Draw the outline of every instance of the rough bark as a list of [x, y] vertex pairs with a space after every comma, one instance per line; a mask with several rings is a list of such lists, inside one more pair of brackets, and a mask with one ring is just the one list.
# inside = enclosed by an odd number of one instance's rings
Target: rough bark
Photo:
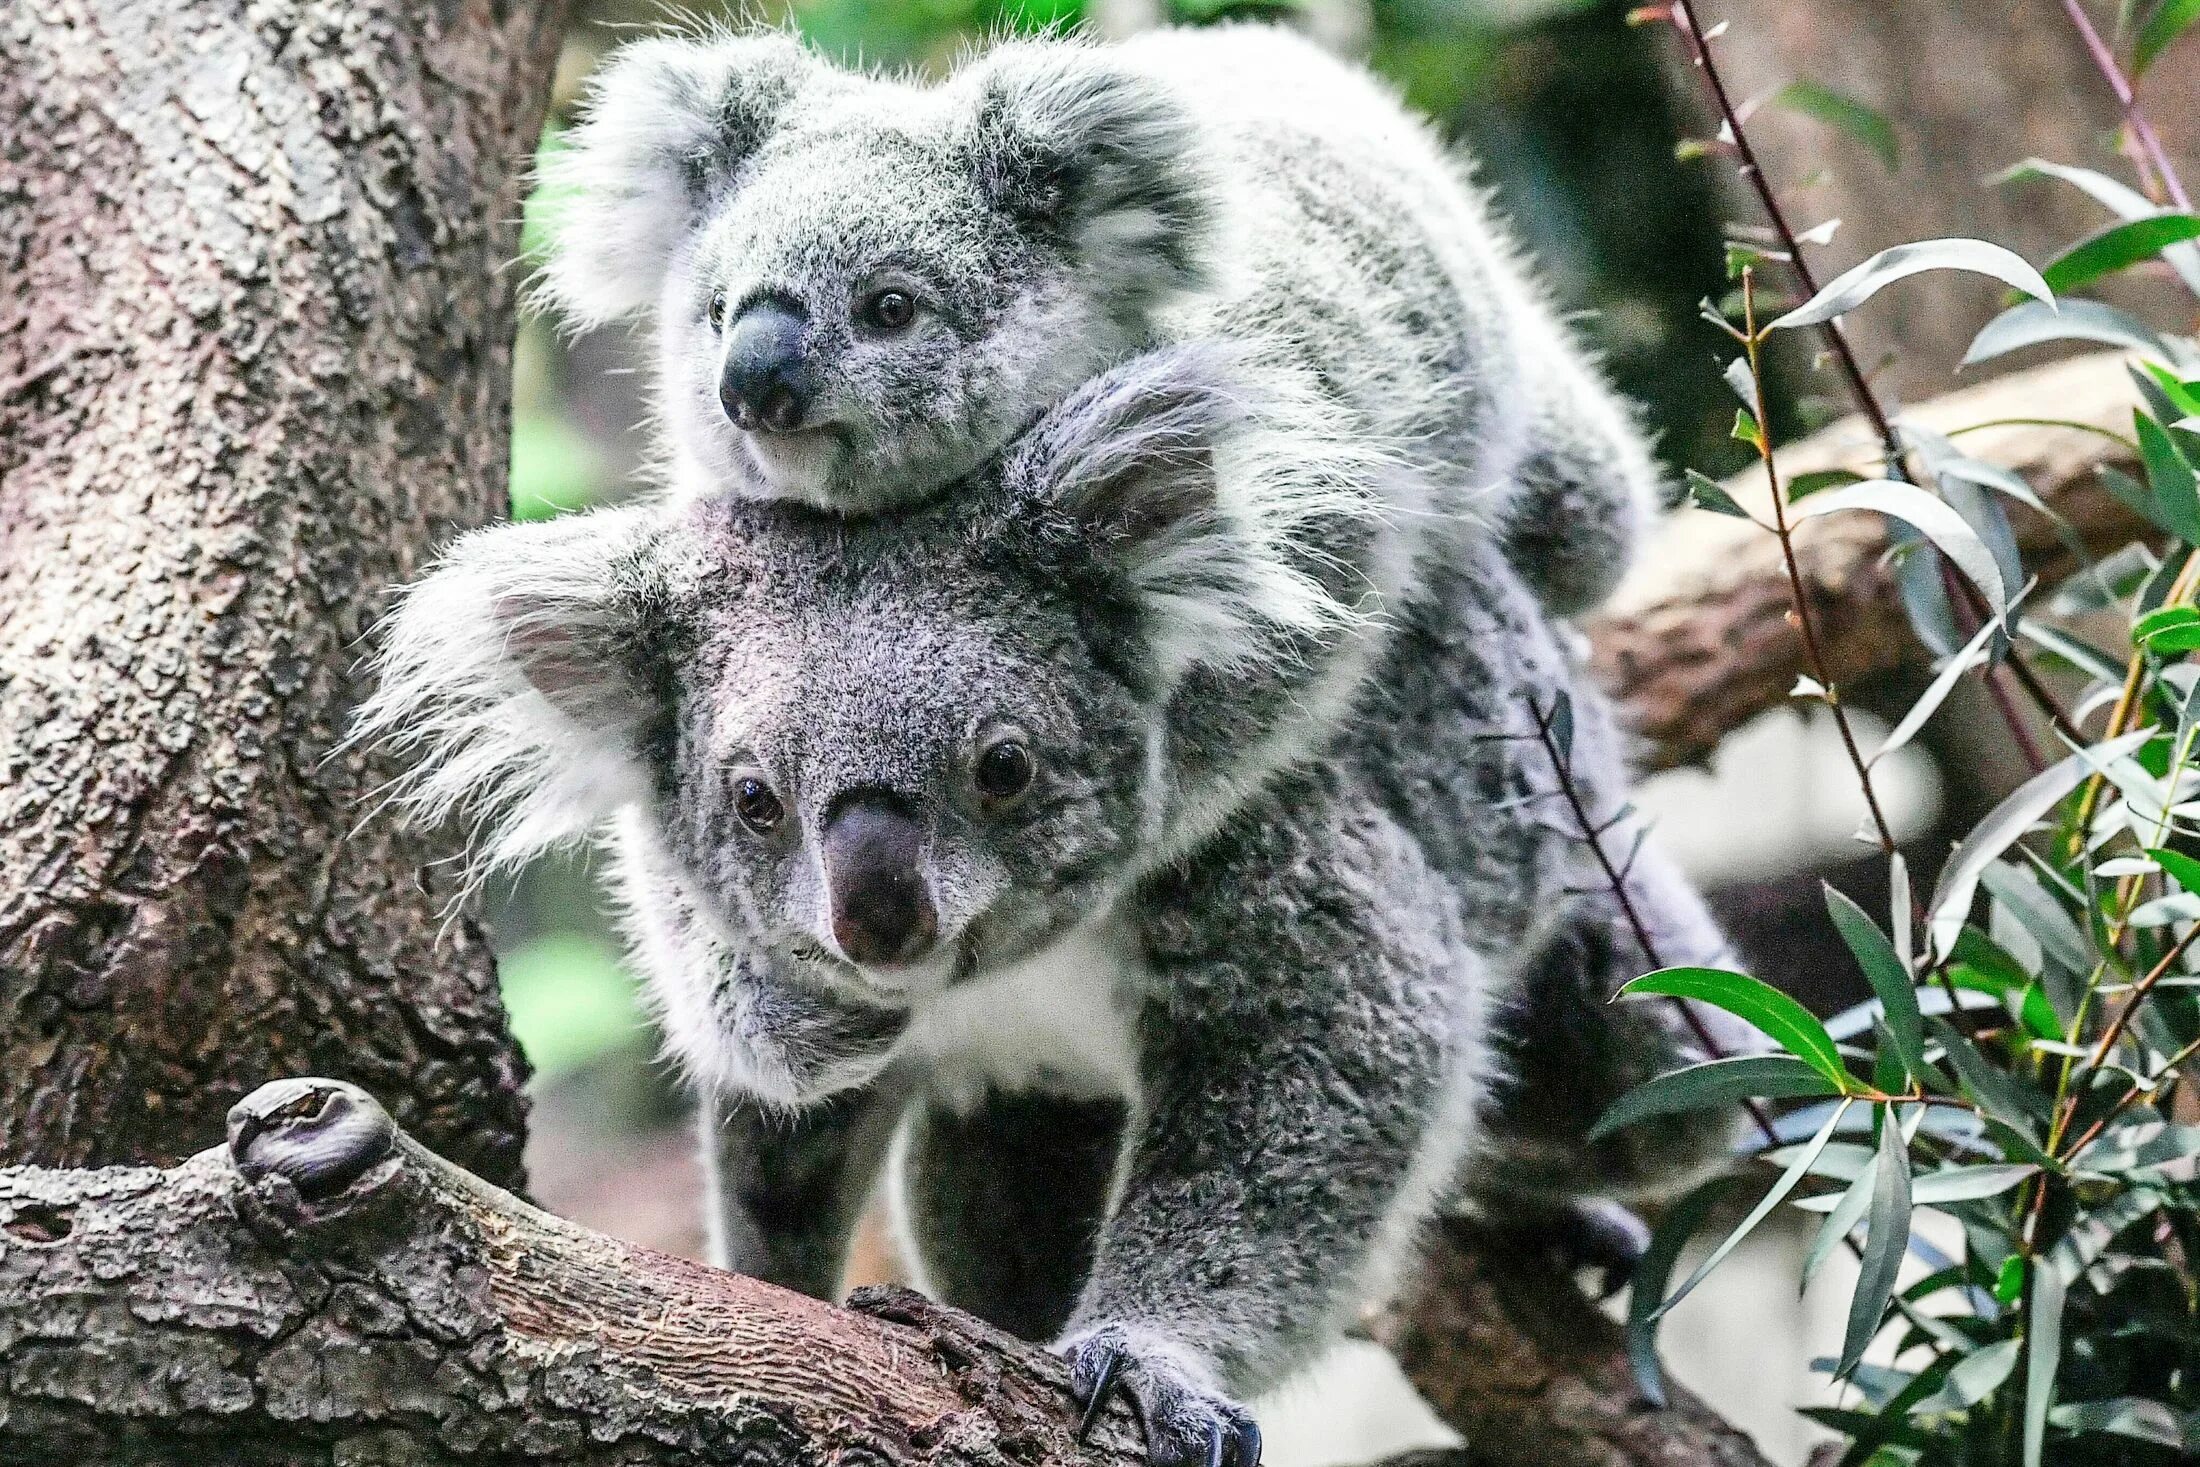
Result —
[[[732, 1462], [810, 1466], [1131, 1467], [1145, 1458], [1135, 1418], [1118, 1402], [1081, 1446], [1061, 1361], [905, 1290], [863, 1290], [846, 1310], [586, 1231], [531, 1208], [421, 1149], [360, 1089], [314, 1079], [263, 1086], [231, 1112], [227, 1142], [172, 1168], [0, 1169], [0, 1458], [29, 1467], [192, 1463], [621, 1464]], [[1439, 1244], [1425, 1290], [1385, 1330], [1440, 1412], [1486, 1445], [1463, 1453], [1415, 1454], [1391, 1467], [1519, 1461], [1550, 1467], [1762, 1466], [1746, 1441], [1693, 1403], [1660, 1413], [1634, 1395], [1610, 1325], [1552, 1267], [1488, 1262], [1489, 1239], [1458, 1229]]]
[[[1798, 677], [1808, 671], [1778, 541], [1750, 520], [1688, 511], [1669, 518], [1630, 578], [1586, 626], [1598, 672], [1641, 735], [1646, 764], [1663, 768], [1701, 759], [1728, 733], [1759, 713], [1787, 702]], [[1893, 589], [1886, 522], [1878, 515], [1850, 513], [1802, 522], [1796, 533], [1799, 563], [1833, 678], [1842, 687], [1927, 660]], [[1965, 452], [2020, 473], [2096, 557], [2145, 533], [2138, 518], [2102, 487], [2097, 469], [2105, 464], [2136, 472], [2133, 453], [2115, 439], [2083, 428], [2013, 423], [1960, 436]], [[2012, 419], [2057, 418], [2130, 437], [2136, 393], [2119, 354], [2097, 353], [2003, 378], [1923, 405], [1909, 416], [1944, 433]], [[1839, 467], [1875, 474], [1872, 438], [1859, 419], [1848, 419], [1778, 453], [1783, 476]], [[2049, 587], [2079, 566], [2052, 521], [2005, 500], [2028, 570]], [[1769, 524], [1769, 504], [1761, 470], [1738, 476], [1725, 486], [1739, 502]]]
[[[1748, 124], [1752, 143], [1799, 230], [1833, 217], [1844, 221], [1833, 242], [1811, 256], [1821, 282], [1884, 247], [1939, 235], [1992, 239], [2042, 263], [2112, 217], [2068, 186], [2038, 181], [1995, 186], [1987, 180], [2029, 156], [2099, 169], [2133, 182], [2134, 169], [2112, 151], [2119, 124], [2118, 106], [2057, 0], [1936, 0], [1929, 4], [1891, 4], [1884, 0], [1698, 0], [1704, 25], [1729, 24], [1714, 46], [1736, 99], [1767, 97], [1791, 79], [1807, 78], [1860, 98], [1893, 121], [1901, 144], [1900, 167], [1891, 173], [1865, 149], [1814, 118], [1776, 108], [1758, 110]], [[1946, 276], [1908, 289], [1844, 323], [1876, 385], [1893, 398], [1915, 400], [1939, 392], [1974, 334], [1998, 309], [1999, 288], [1991, 282]], [[2169, 47], [2142, 83], [2140, 98], [2189, 187], [2200, 187], [2200, 114], [2186, 103], [2200, 86], [2200, 45]], [[2157, 322], [2190, 320], [2191, 299], [2168, 279], [2141, 275], [2110, 283], [2107, 296]], [[1717, 121], [1703, 106], [1701, 81], [1674, 45], [1673, 87], [1696, 111], [1700, 136], [1714, 135]], [[1724, 160], [1712, 160], [1736, 221], [1762, 223], [1753, 195]], [[2106, 33], [2117, 6], [2088, 0], [2088, 9]]]
[[408, 1125], [449, 1156], [502, 1181], [518, 1179], [522, 1065], [503, 1028], [491, 960], [472, 920], [440, 921], [452, 893], [423, 840], [384, 820], [355, 829], [383, 769], [333, 751], [358, 688], [352, 664], [388, 585], [411, 576], [428, 547], [502, 509], [513, 293], [500, 271], [515, 251], [518, 175], [538, 130], [560, 26], [556, 0], [20, 0], [0, 12], [0, 422], [0, 1055], [0, 1157], [63, 1164], [173, 1160], [201, 1146], [229, 1104], [269, 1075], [317, 1071], [353, 1077], [389, 1095]]
[[1531, 1462], [1540, 1467], [1760, 1467], [1764, 1460], [1751, 1440], [1678, 1385], [1668, 1381], [1669, 1402], [1663, 1409], [1644, 1396], [1632, 1375], [1621, 1330], [1565, 1278], [1520, 1263], [1517, 1244], [1465, 1220], [1453, 1220], [1431, 1247], [1415, 1290], [1376, 1320], [1374, 1332], [1439, 1416], [1463, 1434], [1473, 1463]]

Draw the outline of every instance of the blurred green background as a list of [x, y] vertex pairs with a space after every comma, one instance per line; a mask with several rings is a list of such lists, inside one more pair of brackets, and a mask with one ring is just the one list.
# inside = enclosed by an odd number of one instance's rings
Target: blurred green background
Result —
[[[1676, 161], [1674, 139], [1687, 130], [1673, 114], [1666, 74], [1670, 36], [1626, 25], [1624, 6], [1575, 0], [1377, 0], [1371, 4], [1236, 5], [1224, 0], [1171, 0], [1157, 8], [1101, 13], [1099, 0], [799, 0], [786, 10], [743, 14], [758, 24], [789, 20], [824, 51], [853, 64], [938, 72], [991, 34], [1040, 28], [1268, 19], [1304, 25], [1360, 55], [1477, 162], [1479, 173], [1623, 389], [1641, 403], [1669, 461], [1712, 469], [1735, 460], [1739, 448], [1725, 440], [1732, 409], [1716, 374], [1718, 336], [1697, 318], [1697, 303], [1726, 289], [1713, 179], [1705, 163]], [[615, 1055], [647, 1059], [646, 1029], [585, 859], [545, 863], [498, 896], [492, 914], [513, 1022], [545, 1089]], [[566, 340], [551, 320], [533, 316], [524, 323], [517, 360], [511, 491], [514, 517], [534, 519], [622, 497], [638, 488], [645, 408], [636, 343], [617, 330]], [[661, 11], [602, 7], [570, 37], [544, 149], [560, 147], [565, 115], [594, 61]], [[671, 1103], [654, 1083], [619, 1084], [623, 1104], [653, 1111]], [[526, 244], [531, 257], [543, 245], [540, 200], [529, 201]]]

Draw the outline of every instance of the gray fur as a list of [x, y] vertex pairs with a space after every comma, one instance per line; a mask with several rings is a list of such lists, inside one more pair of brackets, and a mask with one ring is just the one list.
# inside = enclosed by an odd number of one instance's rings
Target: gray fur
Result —
[[[1323, 429], [1410, 468], [1373, 486], [1387, 525], [1344, 554], [1382, 597], [1400, 591], [1381, 574], [1438, 520], [1469, 516], [1500, 530], [1521, 574], [1563, 613], [1581, 609], [1611, 585], [1657, 495], [1640, 436], [1536, 287], [1486, 203], [1430, 132], [1367, 75], [1279, 28], [1158, 30], [1112, 47], [1056, 38], [999, 44], [936, 85], [841, 71], [782, 36], [655, 38], [621, 50], [594, 84], [571, 151], [553, 165], [567, 203], [543, 294], [576, 322], [647, 311], [656, 332], [658, 404], [675, 492], [788, 498], [856, 514], [923, 500], [972, 472], [1077, 385], [1135, 350], [1224, 340], [1302, 376]], [[722, 338], [708, 318], [712, 297], [789, 301], [808, 315], [807, 357], [828, 427], [789, 435], [736, 428], [719, 405]], [[856, 305], [881, 284], [911, 291], [921, 308], [912, 328], [887, 334], [860, 324]]]
[[[1387, 1287], [1432, 1211], [1473, 1194], [1501, 1211], [1589, 1192], [1655, 1194], [1723, 1152], [1728, 1121], [1716, 1116], [1589, 1151], [1581, 1131], [1626, 1079], [1697, 1055], [1667, 1007], [1609, 1009], [1604, 996], [1643, 966], [1585, 847], [1567, 831], [1527, 705], [1572, 693], [1576, 780], [1599, 811], [1624, 798], [1621, 739], [1544, 607], [1489, 537], [1459, 519], [1433, 522], [1378, 623], [1355, 621], [1354, 576], [1322, 551], [1379, 525], [1363, 497], [1300, 494], [1272, 451], [1276, 413], [1295, 414], [1294, 380], [1237, 351], [1176, 349], [1133, 360], [1082, 388], [994, 465], [931, 506], [854, 522], [790, 504], [704, 496], [476, 533], [411, 595], [383, 655], [387, 678], [362, 731], [405, 730], [420, 749], [422, 803], [440, 811], [452, 764], [487, 776], [477, 820], [509, 833], [506, 803], [535, 812], [582, 767], [615, 769], [617, 865], [637, 954], [673, 1050], [700, 1084], [747, 1115], [721, 1200], [726, 1261], [821, 1291], [878, 1153], [875, 1119], [802, 1121], [823, 1103], [852, 1118], [923, 1107], [908, 1158], [938, 1164], [941, 1136], [994, 1135], [1001, 1176], [1046, 1174], [1012, 1115], [1027, 1097], [1055, 1097], [1065, 1118], [1052, 1231], [1023, 1230], [1015, 1210], [954, 1207], [957, 1185], [903, 1188], [904, 1224], [936, 1281], [1001, 1318], [1056, 1322], [1082, 1389], [1116, 1351], [1159, 1461], [1204, 1460], [1210, 1436], [1243, 1442], [1241, 1398], [1277, 1383]], [[922, 879], [939, 914], [939, 950], [905, 966], [866, 969], [841, 958], [825, 909], [817, 830], [842, 797], [887, 795], [924, 825]], [[1652, 847], [1630, 877], [1665, 962], [1718, 962], [1726, 945], [1697, 897]], [[988, 810], [970, 787], [974, 750], [1006, 726], [1029, 738], [1040, 776], [1020, 803]], [[765, 836], [737, 819], [732, 791], [744, 776], [769, 782], [788, 818]], [[1089, 1226], [1092, 1268], [1019, 1253], [1043, 1236], [1078, 1249]], [[564, 649], [540, 599], [591, 608]], [[526, 711], [509, 735], [485, 722], [484, 706]], [[559, 807], [584, 826], [599, 807], [571, 800]], [[552, 715], [571, 736], [527, 732]]]

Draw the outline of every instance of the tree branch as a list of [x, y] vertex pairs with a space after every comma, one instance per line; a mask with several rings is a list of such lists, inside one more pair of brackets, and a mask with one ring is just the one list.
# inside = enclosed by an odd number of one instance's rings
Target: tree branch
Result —
[[[1081, 1447], [1063, 1364], [1048, 1353], [903, 1289], [863, 1290], [843, 1309], [591, 1232], [538, 1211], [420, 1148], [365, 1091], [336, 1080], [292, 1080], [265, 1085], [231, 1110], [227, 1141], [171, 1169], [0, 1169], [0, 1459], [27, 1467], [238, 1461], [276, 1467], [330, 1462], [656, 1464], [737, 1461], [757, 1467], [1007, 1467], [1143, 1465], [1143, 1440], [1127, 1406], [1117, 1403]], [[1462, 1227], [1439, 1244], [1426, 1289], [1386, 1324], [1387, 1337], [1449, 1420], [1546, 1467], [1611, 1467], [1650, 1462], [1762, 1467], [1744, 1440], [1693, 1401], [1661, 1414], [1634, 1394], [1612, 1330], [1557, 1268], [1483, 1262], [1491, 1237]], [[1469, 1467], [1484, 1455], [1440, 1452], [1397, 1459], [1386, 1467]]]
[[[1614, 600], [1585, 624], [1601, 681], [1627, 711], [1651, 768], [1702, 760], [1733, 730], [1759, 713], [1787, 703], [1798, 677], [1808, 673], [1805, 643], [1791, 616], [1791, 591], [1777, 538], [1744, 519], [1685, 511], [1669, 519]], [[2148, 534], [2141, 521], [2102, 486], [2097, 470], [2105, 464], [2133, 471], [2136, 457], [2127, 445], [2134, 394], [2121, 354], [2099, 353], [2026, 371], [1925, 404], [1908, 416], [1943, 433], [1956, 433], [1968, 453], [2021, 474], [2094, 557]], [[1795, 529], [1798, 566], [1833, 677], [1841, 687], [1929, 660], [1906, 620], [1886, 558], [1890, 544], [1883, 518], [1844, 514], [1805, 521]], [[1780, 453], [1787, 476], [1835, 468], [1874, 474], [1879, 449], [1869, 426], [1851, 417]], [[2004, 500], [2026, 566], [2049, 586], [2080, 568], [2056, 525], [2036, 512]], [[1762, 475], [1746, 472], [1724, 485], [1738, 502], [1769, 521]]]

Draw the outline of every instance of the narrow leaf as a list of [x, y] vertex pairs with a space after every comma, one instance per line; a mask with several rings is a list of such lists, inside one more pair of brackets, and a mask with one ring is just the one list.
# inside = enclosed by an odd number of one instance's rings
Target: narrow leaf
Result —
[[1835, 128], [1872, 150], [1889, 173], [1899, 170], [1899, 143], [1893, 126], [1883, 114], [1855, 98], [1815, 82], [1798, 79], [1777, 90], [1769, 100], [1770, 104], [1808, 115]]
[[1889, 284], [1927, 270], [1954, 269], [1987, 275], [2031, 296], [2051, 301], [2054, 293], [2043, 277], [2019, 256], [2000, 246], [1976, 239], [1934, 239], [1897, 246], [1880, 252], [1829, 282], [1806, 304], [1771, 323], [1772, 329], [1789, 329], [1823, 324], [1858, 307]]
[[1902, 520], [1924, 535], [1980, 588], [1998, 615], [2006, 609], [2008, 596], [1999, 567], [1980, 537], [1951, 506], [1914, 485], [1885, 479], [1868, 481], [1814, 495], [1796, 510], [1797, 520], [1853, 509], [1871, 510]]
[[2059, 1269], [2051, 1264], [2034, 1268], [2027, 1348], [2023, 1460], [2026, 1467], [2042, 1467], [2048, 1414], [2060, 1365], [2061, 1339], [2066, 1283]]
[[1655, 1076], [1627, 1092], [1598, 1119], [1588, 1135], [1592, 1142], [1621, 1129], [1654, 1117], [1721, 1106], [1749, 1098], [1784, 1098], [1830, 1096], [1840, 1092], [1825, 1076], [1804, 1061], [1785, 1055], [1757, 1055], [1716, 1059]]
[[[1996, 183], [2035, 177], [2049, 178], [2079, 189], [2103, 207], [2125, 219], [2140, 219], [2160, 213], [2160, 206], [2140, 192], [2098, 171], [2053, 163], [2031, 157], [1992, 179]], [[2178, 244], [2164, 251], [2163, 257], [2192, 291], [2200, 294], [2200, 244]]]
[[2079, 1433], [2097, 1433], [2124, 1437], [2174, 1449], [2187, 1445], [2175, 1413], [2161, 1402], [2139, 1397], [2122, 1397], [2114, 1399], [2071, 1403], [2054, 1407], [2048, 1415], [2053, 1426]]
[[1698, 508], [1729, 516], [1748, 518], [1747, 512], [1720, 484], [1697, 471], [1686, 470], [1689, 501]]
[[2150, 486], [2162, 518], [2186, 543], [2200, 543], [2200, 489], [2194, 470], [2165, 430], [2148, 415], [2134, 410], [2134, 420], [2141, 456], [2147, 469]]
[[1975, 1405], [2001, 1385], [2013, 1371], [2022, 1348], [2022, 1341], [2013, 1339], [1997, 1342], [1975, 1351], [1953, 1366], [1940, 1389], [1912, 1406], [1912, 1415], [1936, 1415], [1965, 1410]]
[[1854, 1085], [1836, 1045], [1820, 1021], [1793, 998], [1753, 977], [1724, 970], [1701, 967], [1678, 967], [1659, 970], [1628, 982], [1619, 991], [1622, 996], [1657, 995], [1699, 1000], [1736, 1015], [1773, 1039], [1794, 1056], [1806, 1062], [1838, 1090], [1846, 1091]]
[[[1951, 953], [1972, 905], [1981, 872], [2086, 778], [2092, 768], [2085, 758], [2074, 754], [2028, 780], [1983, 819], [1956, 849], [1943, 867], [1929, 909], [1934, 954], [1943, 958]], [[2152, 730], [2142, 730], [2095, 746], [2090, 752], [2097, 760], [2112, 761], [2134, 751], [2154, 736]]]
[[1920, 1083], [1927, 1083], [1931, 1073], [1924, 1056], [1923, 1026], [1912, 976], [1886, 936], [1857, 903], [1826, 882], [1823, 897], [1834, 926], [1858, 962], [1882, 1006], [1883, 1020], [1889, 1040], [1909, 1075]]
[[1908, 1250], [1912, 1206], [1908, 1149], [1895, 1107], [1889, 1107], [1882, 1118], [1868, 1231], [1849, 1314], [1839, 1375], [1846, 1376], [1854, 1369], [1875, 1335], [1891, 1298], [1901, 1263]]
[[[1836, 1245], [1851, 1233], [1863, 1219], [1872, 1201], [1874, 1174], [1870, 1168], [1864, 1168], [1854, 1177], [1847, 1188], [1832, 1205], [1805, 1258], [1801, 1272], [1801, 1288], [1806, 1289]], [[1809, 1211], [1818, 1199], [1811, 1198], [1798, 1205]]]
[[1867, 761], [1869, 767], [1906, 746], [1944, 702], [1965, 673], [1989, 660], [1988, 646], [2001, 627], [2001, 622], [1988, 618], [1966, 645], [1947, 660], [1923, 693]]
[[1732, 1251], [1795, 1189], [1854, 1101], [1843, 1100], [1808, 1144], [1754, 1208], [1712, 1252], [1679, 1289], [1657, 1306], [1656, 1314], [1661, 1317], [1679, 1303], [1729, 1256]]
[[1661, 1317], [1665, 1288], [1680, 1254], [1735, 1182], [1732, 1176], [1721, 1176], [1699, 1186], [1668, 1208], [1653, 1232], [1651, 1242], [1636, 1265], [1630, 1291], [1626, 1331], [1628, 1355], [1635, 1379], [1647, 1400], [1662, 1408], [1667, 1402], [1655, 1346], [1657, 1320]]
[[2135, 47], [2132, 74], [2134, 81], [2150, 67], [2163, 50], [2200, 19], [2200, 0], [2164, 0], [2140, 31]]
[[2054, 292], [2067, 292], [2161, 254], [2167, 248], [2200, 238], [2200, 217], [2185, 213], [2164, 212], [2111, 225], [2076, 243], [2043, 268], [2042, 276]]
[[2141, 350], [2165, 358], [2170, 352], [2158, 333], [2127, 313], [2100, 302], [2082, 298], [2060, 300], [2058, 308], [2036, 300], [2022, 302], [2004, 311], [1977, 334], [1959, 365], [1970, 366], [2025, 348], [2059, 341], [2082, 340]]

